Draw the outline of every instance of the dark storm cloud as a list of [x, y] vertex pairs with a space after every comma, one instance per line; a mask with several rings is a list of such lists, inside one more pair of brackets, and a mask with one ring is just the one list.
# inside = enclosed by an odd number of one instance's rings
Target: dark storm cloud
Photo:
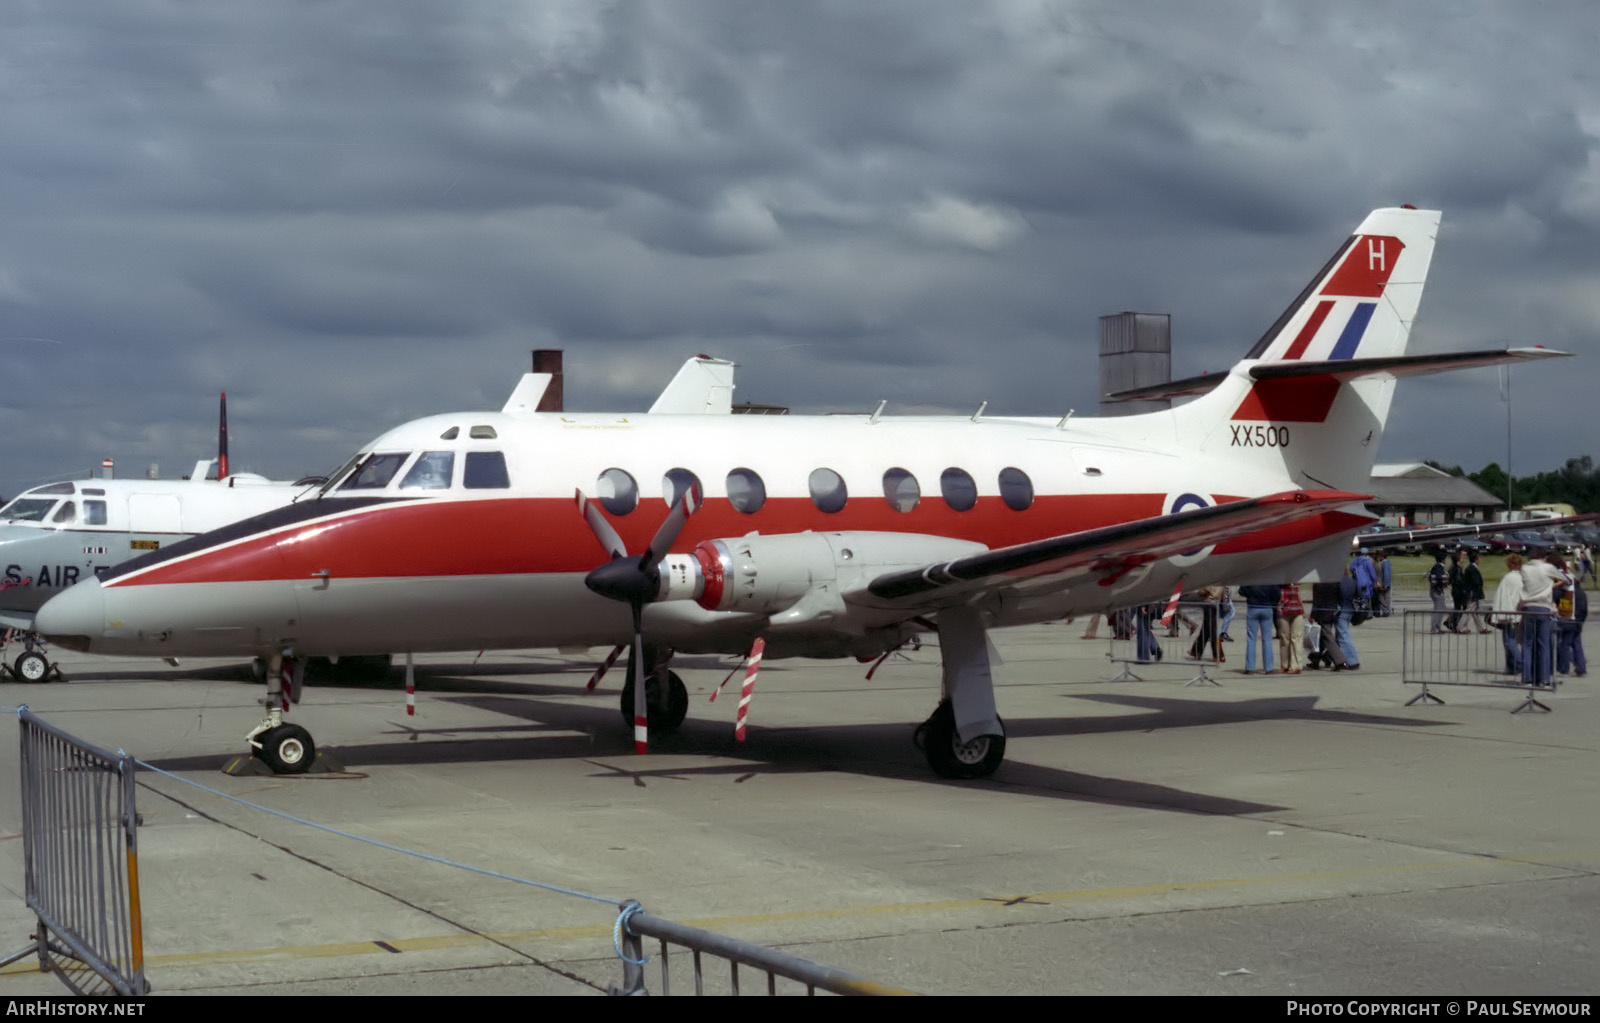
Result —
[[[53, 0], [12, 9], [0, 45], [0, 240], [1, 492], [114, 455], [121, 465], [174, 472], [210, 451], [216, 390], [229, 389], [236, 461], [284, 477], [330, 468], [362, 441], [415, 414], [501, 404], [533, 347], [567, 348], [570, 406], [643, 408], [684, 357], [702, 351], [740, 360], [740, 397], [815, 409], [934, 406], [1045, 414], [1095, 407], [1097, 316], [1129, 308], [1174, 313], [1175, 373], [1222, 368], [1243, 354], [1369, 208], [1405, 202], [1444, 209], [1445, 221], [1414, 347], [1432, 351], [1509, 340], [1597, 352], [1600, 190], [1597, 20], [1586, 2], [1521, 5], [1020, 0], [939, 8], [913, 3], [336, 2], [261, 5]], [[1494, 373], [1405, 383], [1381, 457], [1480, 464], [1503, 457], [1504, 411]], [[1583, 452], [1594, 432], [1586, 362], [1516, 370], [1518, 464], [1541, 468]]]

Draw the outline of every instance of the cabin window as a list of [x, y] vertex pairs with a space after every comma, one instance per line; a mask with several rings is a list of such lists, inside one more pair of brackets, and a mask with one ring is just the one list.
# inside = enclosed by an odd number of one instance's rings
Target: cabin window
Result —
[[84, 502], [85, 520], [86, 525], [107, 525], [107, 503], [102, 500], [87, 500]]
[[597, 498], [605, 509], [615, 515], [626, 515], [636, 507], [638, 502], [638, 487], [632, 476], [619, 468], [610, 468], [601, 473], [597, 481]]
[[940, 478], [941, 492], [949, 507], [957, 511], [968, 511], [975, 505], [977, 498], [976, 486], [972, 476], [962, 469], [952, 467], [945, 469]]
[[55, 523], [70, 523], [75, 519], [76, 513], [75, 501], [64, 501], [51, 520]]
[[1034, 490], [1030, 479], [1026, 473], [1016, 467], [1008, 467], [1001, 470], [999, 477], [1000, 495], [1006, 505], [1014, 510], [1021, 511], [1031, 506], [1034, 498]]
[[469, 435], [470, 439], [497, 439], [497, 433], [494, 427], [489, 425], [475, 425], [470, 428]]
[[502, 452], [466, 452], [463, 476], [463, 487], [467, 489], [508, 489], [510, 485], [505, 459]]
[[454, 440], [458, 438], [460, 433], [460, 426], [452, 426], [445, 431], [440, 435], [440, 439], [447, 440]]
[[703, 496], [703, 489], [697, 476], [692, 472], [683, 468], [675, 468], [668, 471], [664, 476], [662, 482], [662, 488], [663, 496], [669, 506], [675, 505], [681, 496], [691, 488], [696, 488]]
[[401, 490], [412, 489], [435, 490], [448, 489], [452, 482], [454, 454], [449, 451], [434, 451], [423, 453], [404, 477], [400, 486]]
[[759, 474], [749, 468], [736, 468], [728, 473], [726, 480], [726, 488], [728, 500], [738, 512], [752, 514], [760, 510], [767, 498], [764, 483]]
[[372, 454], [363, 461], [338, 489], [344, 490], [369, 490], [385, 488], [411, 455], [407, 453], [394, 453]]
[[43, 522], [56, 503], [55, 499], [33, 499], [21, 497], [14, 500], [0, 510], [0, 520], [7, 521], [34, 522]]
[[885, 472], [883, 478], [883, 487], [885, 498], [896, 511], [907, 513], [913, 510], [920, 501], [920, 487], [914, 475], [905, 469], [896, 467]]
[[838, 473], [828, 468], [819, 468], [812, 471], [808, 480], [810, 494], [817, 508], [824, 513], [836, 513], [844, 507], [847, 501], [847, 489], [844, 481]]

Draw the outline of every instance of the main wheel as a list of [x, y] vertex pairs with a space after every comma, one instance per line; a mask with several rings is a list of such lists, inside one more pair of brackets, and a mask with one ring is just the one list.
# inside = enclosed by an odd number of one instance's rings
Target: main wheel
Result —
[[307, 772], [315, 759], [315, 746], [311, 736], [304, 728], [294, 724], [281, 724], [258, 737], [260, 748], [253, 751], [254, 755], [260, 759], [276, 774], [298, 774]]
[[44, 682], [50, 667], [48, 660], [41, 654], [36, 651], [24, 651], [14, 662], [13, 669], [17, 677], [24, 682]]
[[[688, 697], [686, 686], [675, 672], [669, 670], [664, 673], [667, 680], [665, 701], [663, 701], [660, 674], [649, 679], [646, 688], [650, 732], [669, 733], [677, 731], [687, 717]], [[633, 723], [634, 697], [634, 681], [630, 677], [623, 688], [619, 706], [625, 724], [631, 727]]]
[[945, 700], [913, 736], [935, 773], [944, 778], [967, 780], [985, 777], [993, 774], [1003, 760], [1006, 742], [1003, 735], [980, 736], [967, 743], [961, 743], [957, 736], [952, 705]]

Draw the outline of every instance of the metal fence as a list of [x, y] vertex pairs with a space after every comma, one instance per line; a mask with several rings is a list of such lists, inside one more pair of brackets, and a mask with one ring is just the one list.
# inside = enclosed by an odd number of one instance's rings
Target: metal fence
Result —
[[[53, 970], [75, 993], [137, 995], [149, 992], [144, 972], [137, 861], [134, 757], [105, 752], [48, 724], [24, 708], [19, 712], [21, 765], [22, 833], [25, 861], [25, 901], [38, 917], [31, 944], [0, 962], [0, 967], [37, 954], [41, 972]], [[89, 971], [69, 969], [56, 956], [81, 964]], [[81, 986], [91, 975], [100, 979], [92, 990]]]
[[[818, 990], [841, 995], [911, 995], [915, 992], [887, 986], [859, 976], [772, 949], [661, 918], [646, 913], [637, 901], [623, 902], [618, 927], [618, 950], [623, 957], [622, 985], [611, 989], [612, 995], [646, 995], [647, 976], [659, 970], [660, 995], [670, 995], [675, 977], [680, 989], [692, 981], [694, 995], [706, 995], [705, 958], [717, 960], [718, 973], [726, 966], [726, 986], [717, 983], [715, 994], [741, 995], [741, 965], [755, 971], [758, 984], [768, 996], [786, 993], [814, 995]], [[658, 940], [654, 966], [645, 961], [645, 936]], [[673, 946], [683, 949], [676, 957], [671, 954]], [[792, 983], [779, 985], [780, 978]]]
[[[1161, 624], [1162, 612], [1151, 605], [1116, 610], [1107, 615], [1106, 626], [1109, 631], [1107, 657], [1112, 664], [1121, 665], [1120, 671], [1110, 681], [1145, 680], [1139, 673], [1161, 664], [1174, 664], [1195, 672], [1184, 685], [1220, 684], [1208, 674], [1208, 669], [1227, 660], [1219, 635], [1220, 618], [1217, 604], [1206, 602], [1178, 602], [1168, 625]], [[1242, 616], [1235, 620], [1242, 627]]]
[[[1470, 613], [1464, 612], [1407, 610], [1403, 612], [1402, 682], [1423, 687], [1406, 705], [1424, 701], [1443, 704], [1443, 700], [1429, 691], [1431, 686], [1468, 686], [1521, 690], [1525, 698], [1512, 713], [1528, 709], [1550, 710], [1536, 695], [1551, 692], [1561, 683], [1561, 675], [1571, 668], [1584, 669], [1580, 627], [1561, 627], [1551, 615], [1531, 612]], [[1560, 648], [1565, 640], [1566, 657]]]

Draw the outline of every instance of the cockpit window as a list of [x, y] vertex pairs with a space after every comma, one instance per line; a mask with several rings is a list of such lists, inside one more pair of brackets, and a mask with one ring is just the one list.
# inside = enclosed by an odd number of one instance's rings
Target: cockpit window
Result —
[[469, 435], [471, 439], [497, 439], [497, 433], [493, 426], [487, 425], [475, 425], [470, 428]]
[[338, 489], [343, 490], [382, 489], [387, 486], [394, 476], [409, 457], [409, 453], [379, 453], [368, 456]]
[[463, 476], [463, 486], [468, 489], [504, 489], [510, 486], [504, 455], [498, 451], [489, 452], [466, 452]]
[[[107, 525], [107, 503], [103, 500], [85, 500], [84, 505], [85, 521], [86, 525]], [[92, 493], [86, 489], [85, 493]]]
[[328, 477], [319, 490], [319, 497], [337, 487], [349, 471], [365, 457], [365, 453], [358, 452]]
[[459, 426], [452, 426], [440, 435], [440, 439], [449, 440], [455, 440], [459, 436], [460, 430]]
[[0, 521], [35, 522], [43, 522], [56, 503], [55, 499], [38, 499], [19, 497], [0, 509]]
[[35, 488], [27, 493], [35, 495], [70, 495], [74, 493], [74, 484], [67, 482], [61, 482]]
[[423, 452], [401, 482], [400, 489], [419, 489], [430, 490], [449, 489], [452, 480], [454, 453], [449, 451]]
[[75, 502], [71, 501], [64, 501], [53, 517], [51, 522], [58, 523], [70, 523], [75, 519], [76, 513]]

